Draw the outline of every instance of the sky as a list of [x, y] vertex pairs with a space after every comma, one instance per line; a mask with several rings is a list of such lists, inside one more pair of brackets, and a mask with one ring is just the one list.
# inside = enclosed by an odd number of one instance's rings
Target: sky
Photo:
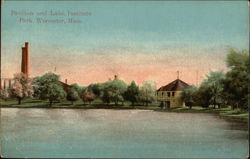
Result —
[[[154, 1], [41, 1], [5, 1], [2, 6], [2, 28], [1, 32], [2, 46], [1, 50], [2, 56], [2, 77], [13, 77], [14, 73], [20, 72], [21, 58], [21, 48], [25, 42], [30, 42], [30, 74], [32, 77], [39, 76], [49, 71], [54, 72], [60, 75], [63, 82], [66, 78], [69, 83], [78, 83], [81, 85], [87, 85], [91, 83], [104, 82], [111, 78], [116, 74], [127, 83], [130, 83], [133, 79], [139, 84], [147, 80], [153, 80], [157, 83], [157, 87], [163, 86], [176, 79], [178, 70], [180, 79], [190, 84], [199, 84], [209, 71], [227, 71], [225, 60], [227, 53], [227, 49], [230, 47], [238, 49], [248, 49], [248, 26], [249, 22], [247, 1]], [[38, 23], [37, 18], [53, 20], [64, 20], [65, 23]], [[87, 16], [68, 16], [68, 12], [72, 12], [91, 13]], [[65, 16], [60, 16], [50, 15], [51, 10], [54, 14], [57, 12], [63, 12]], [[70, 18], [82, 21], [79, 23], [67, 23]], [[33, 23], [20, 22], [20, 18], [27, 19], [31, 19]], [[33, 12], [33, 15], [23, 15], [25, 12]], [[47, 12], [47, 15], [36, 15], [41, 12]]]

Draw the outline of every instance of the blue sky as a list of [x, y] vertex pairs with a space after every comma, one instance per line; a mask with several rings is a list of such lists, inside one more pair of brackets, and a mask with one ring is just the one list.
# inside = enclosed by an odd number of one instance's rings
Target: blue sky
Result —
[[[51, 54], [66, 56], [66, 53], [91, 55], [94, 51], [99, 53], [108, 52], [103, 50], [109, 50], [108, 53], [115, 55], [118, 48], [120, 54], [126, 54], [127, 50], [142, 54], [155, 53], [163, 56], [174, 55], [176, 49], [189, 49], [190, 56], [195, 56], [200, 52], [196, 50], [203, 50], [204, 55], [208, 54], [214, 50], [222, 50], [228, 46], [240, 49], [248, 49], [248, 8], [247, 1], [207, 1], [203, 2], [193, 1], [133, 1], [122, 1], [118, 2], [114, 1], [96, 1], [92, 2], [84, 1], [76, 1], [72, 2], [68, 1], [55, 1], [51, 2], [47, 1], [36, 2], [26, 1], [19, 2], [15, 1], [6, 1], [3, 6], [2, 17], [2, 28], [3, 58], [9, 59], [8, 63], [16, 63], [15, 59], [12, 62], [10, 59], [21, 50], [20, 47], [26, 40], [31, 43], [33, 56], [44, 54], [44, 55]], [[11, 16], [11, 10], [22, 11], [30, 11], [35, 12], [47, 10], [60, 11], [74, 11], [91, 12], [92, 16], [80, 17], [83, 23], [79, 24], [39, 24], [35, 23], [29, 24], [20, 24], [18, 21], [19, 16]], [[43, 18], [51, 19], [60, 18], [59, 17], [48, 16]], [[225, 51], [218, 55], [218, 58], [225, 57], [220, 54], [225, 54]], [[162, 50], [171, 50], [167, 53], [163, 53]], [[224, 59], [220, 59], [223, 66]], [[13, 70], [17, 69], [17, 65]], [[36, 74], [42, 73], [38, 71]], [[117, 50], [112, 52], [111, 50]]]
[[[187, 1], [189, 2], [166, 1], [159, 1], [155, 2], [145, 1], [126, 2], [126, 1], [117, 2], [111, 1], [97, 2], [90, 2], [78, 1], [74, 2], [62, 1], [59, 3], [55, 1], [51, 2], [47, 1], [37, 2], [24, 1], [20, 2], [7, 2], [3, 7], [3, 27], [4, 39], [9, 40], [14, 38], [14, 42], [31, 41], [35, 40], [45, 44], [49, 43], [56, 44], [70, 45], [81, 49], [106, 46], [122, 46], [129, 45], [131, 40], [137, 46], [143, 45], [145, 42], [156, 43], [157, 47], [164, 47], [164, 46], [179, 43], [177, 44], [208, 46], [232, 45], [232, 47], [243, 48], [247, 47], [247, 41], [243, 42], [247, 38], [246, 33], [248, 28], [247, 2], [241, 1], [236, 2], [232, 1], [207, 2]], [[10, 10], [25, 11], [23, 10], [37, 12], [35, 11], [52, 10], [67, 11], [67, 10], [76, 11], [88, 11], [92, 13], [92, 16], [81, 18], [85, 21], [80, 25], [70, 24], [65, 25], [51, 24], [22, 24], [18, 23], [17, 16], [10, 16]], [[28, 37], [26, 36], [28, 32], [34, 33]], [[96, 40], [100, 40], [100, 43], [96, 43]], [[75, 46], [71, 44], [74, 42]], [[12, 35], [11, 38], [8, 34]], [[47, 18], [53, 18], [52, 16]]]

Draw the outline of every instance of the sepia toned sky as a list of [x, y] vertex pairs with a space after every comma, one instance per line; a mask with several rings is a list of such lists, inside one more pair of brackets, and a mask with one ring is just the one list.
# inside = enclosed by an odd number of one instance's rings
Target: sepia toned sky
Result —
[[[1, 32], [2, 46], [1, 50], [2, 56], [2, 77], [12, 77], [14, 73], [20, 72], [21, 58], [21, 48], [27, 40], [30, 44], [31, 76], [33, 77], [41, 75], [46, 72], [51, 71], [61, 75], [62, 82], [67, 78], [69, 83], [78, 83], [81, 85], [86, 85], [97, 82], [104, 82], [116, 74], [122, 79], [129, 83], [134, 80], [139, 84], [145, 80], [152, 80], [156, 81], [158, 87], [165, 85], [177, 78], [177, 71], [180, 71], [180, 78], [184, 81], [190, 84], [200, 83], [207, 73], [211, 70], [226, 70], [225, 60], [227, 47], [232, 47], [238, 49], [248, 49], [248, 8], [247, 1], [207, 1], [203, 2], [193, 1], [158, 1], [154, 2], [148, 1], [95, 1], [91, 2], [85, 1], [55, 1], [51, 2], [47, 1], [24, 1], [20, 2], [16, 1], [5, 1], [2, 6], [2, 28]], [[82, 21], [79, 23], [46, 23], [40, 24], [36, 22], [36, 18], [51, 19], [64, 19], [66, 22], [69, 17], [65, 16], [38, 16], [12, 15], [12, 11], [18, 12], [23, 15], [25, 11], [35, 13], [45, 11], [50, 12], [51, 10], [54, 12], [58, 11], [63, 12], [67, 15], [68, 11], [73, 12], [90, 12], [91, 16], [77, 16], [71, 17]], [[34, 21], [31, 23], [20, 23], [20, 18], [30, 18]]]

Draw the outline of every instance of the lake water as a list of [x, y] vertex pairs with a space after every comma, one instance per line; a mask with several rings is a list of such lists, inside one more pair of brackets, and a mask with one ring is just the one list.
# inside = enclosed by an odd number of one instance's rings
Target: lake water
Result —
[[182, 157], [203, 158], [241, 158], [248, 156], [248, 126], [241, 123], [231, 122], [221, 119], [217, 116], [206, 113], [183, 113], [161, 112], [146, 110], [125, 110], [91, 109], [87, 110], [79, 109], [29, 109], [1, 108], [1, 154], [5, 157], [56, 157], [60, 158], [65, 157], [103, 157], [124, 158], [133, 157], [156, 158], [164, 157], [165, 158], [178, 158]]

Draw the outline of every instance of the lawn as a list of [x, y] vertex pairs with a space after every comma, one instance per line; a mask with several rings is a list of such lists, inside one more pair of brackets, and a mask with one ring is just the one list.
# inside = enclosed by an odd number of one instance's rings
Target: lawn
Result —
[[245, 121], [247, 122], [249, 118], [249, 113], [247, 111], [239, 110], [241, 109], [236, 109], [232, 110], [232, 108], [230, 106], [221, 108], [215, 108], [214, 110], [213, 106], [206, 108], [199, 106], [194, 106], [190, 109], [191, 108], [187, 107], [171, 108], [164, 111], [177, 112], [183, 112], [200, 113], [213, 113], [217, 114], [222, 117], [230, 119], [240, 120], [241, 121]]
[[232, 119], [244, 121], [248, 121], [249, 117], [249, 113], [248, 112], [237, 109], [232, 110], [231, 107], [219, 108], [214, 109], [212, 106], [207, 108], [206, 108], [199, 106], [194, 106], [190, 109], [189, 107], [182, 107], [166, 109], [161, 109], [158, 102], [151, 103], [147, 106], [139, 105], [131, 106], [130, 102], [119, 103], [119, 105], [118, 106], [113, 103], [108, 104], [110, 105], [105, 104], [99, 99], [94, 100], [92, 103], [85, 103], [81, 100], [76, 101], [73, 105], [70, 101], [65, 100], [60, 102], [54, 103], [53, 103], [51, 107], [49, 106], [49, 102], [44, 100], [34, 99], [23, 99], [21, 104], [19, 105], [18, 106], [18, 101], [16, 99], [12, 99], [4, 100], [0, 99], [0, 103], [1, 107], [25, 108], [68, 108], [87, 109], [96, 109], [100, 108], [107, 109], [143, 109], [159, 111], [168, 112], [180, 112], [201, 113], [215, 113], [222, 117], [230, 119]]
[[[88, 109], [93, 108], [104, 108], [129, 109], [133, 108], [140, 109], [152, 109], [150, 110], [160, 109], [159, 104], [156, 102], [152, 103], [147, 106], [139, 106], [141, 105], [132, 106], [130, 102], [124, 102], [123, 105], [120, 101], [119, 105], [115, 105], [115, 103], [106, 104], [101, 101], [100, 99], [97, 99], [90, 103], [88, 102], [85, 103], [81, 100], [79, 100], [75, 102], [72, 104], [72, 102], [65, 100], [58, 102], [52, 104], [51, 108], [84, 108]], [[50, 108], [49, 103], [47, 100], [31, 99], [23, 99], [20, 105], [19, 105], [17, 100], [16, 99], [12, 99], [4, 100], [0, 99], [0, 103], [1, 107], [5, 107], [32, 108], [32, 107], [35, 108], [39, 107], [39, 108], [43, 107], [48, 108], [49, 106]]]

